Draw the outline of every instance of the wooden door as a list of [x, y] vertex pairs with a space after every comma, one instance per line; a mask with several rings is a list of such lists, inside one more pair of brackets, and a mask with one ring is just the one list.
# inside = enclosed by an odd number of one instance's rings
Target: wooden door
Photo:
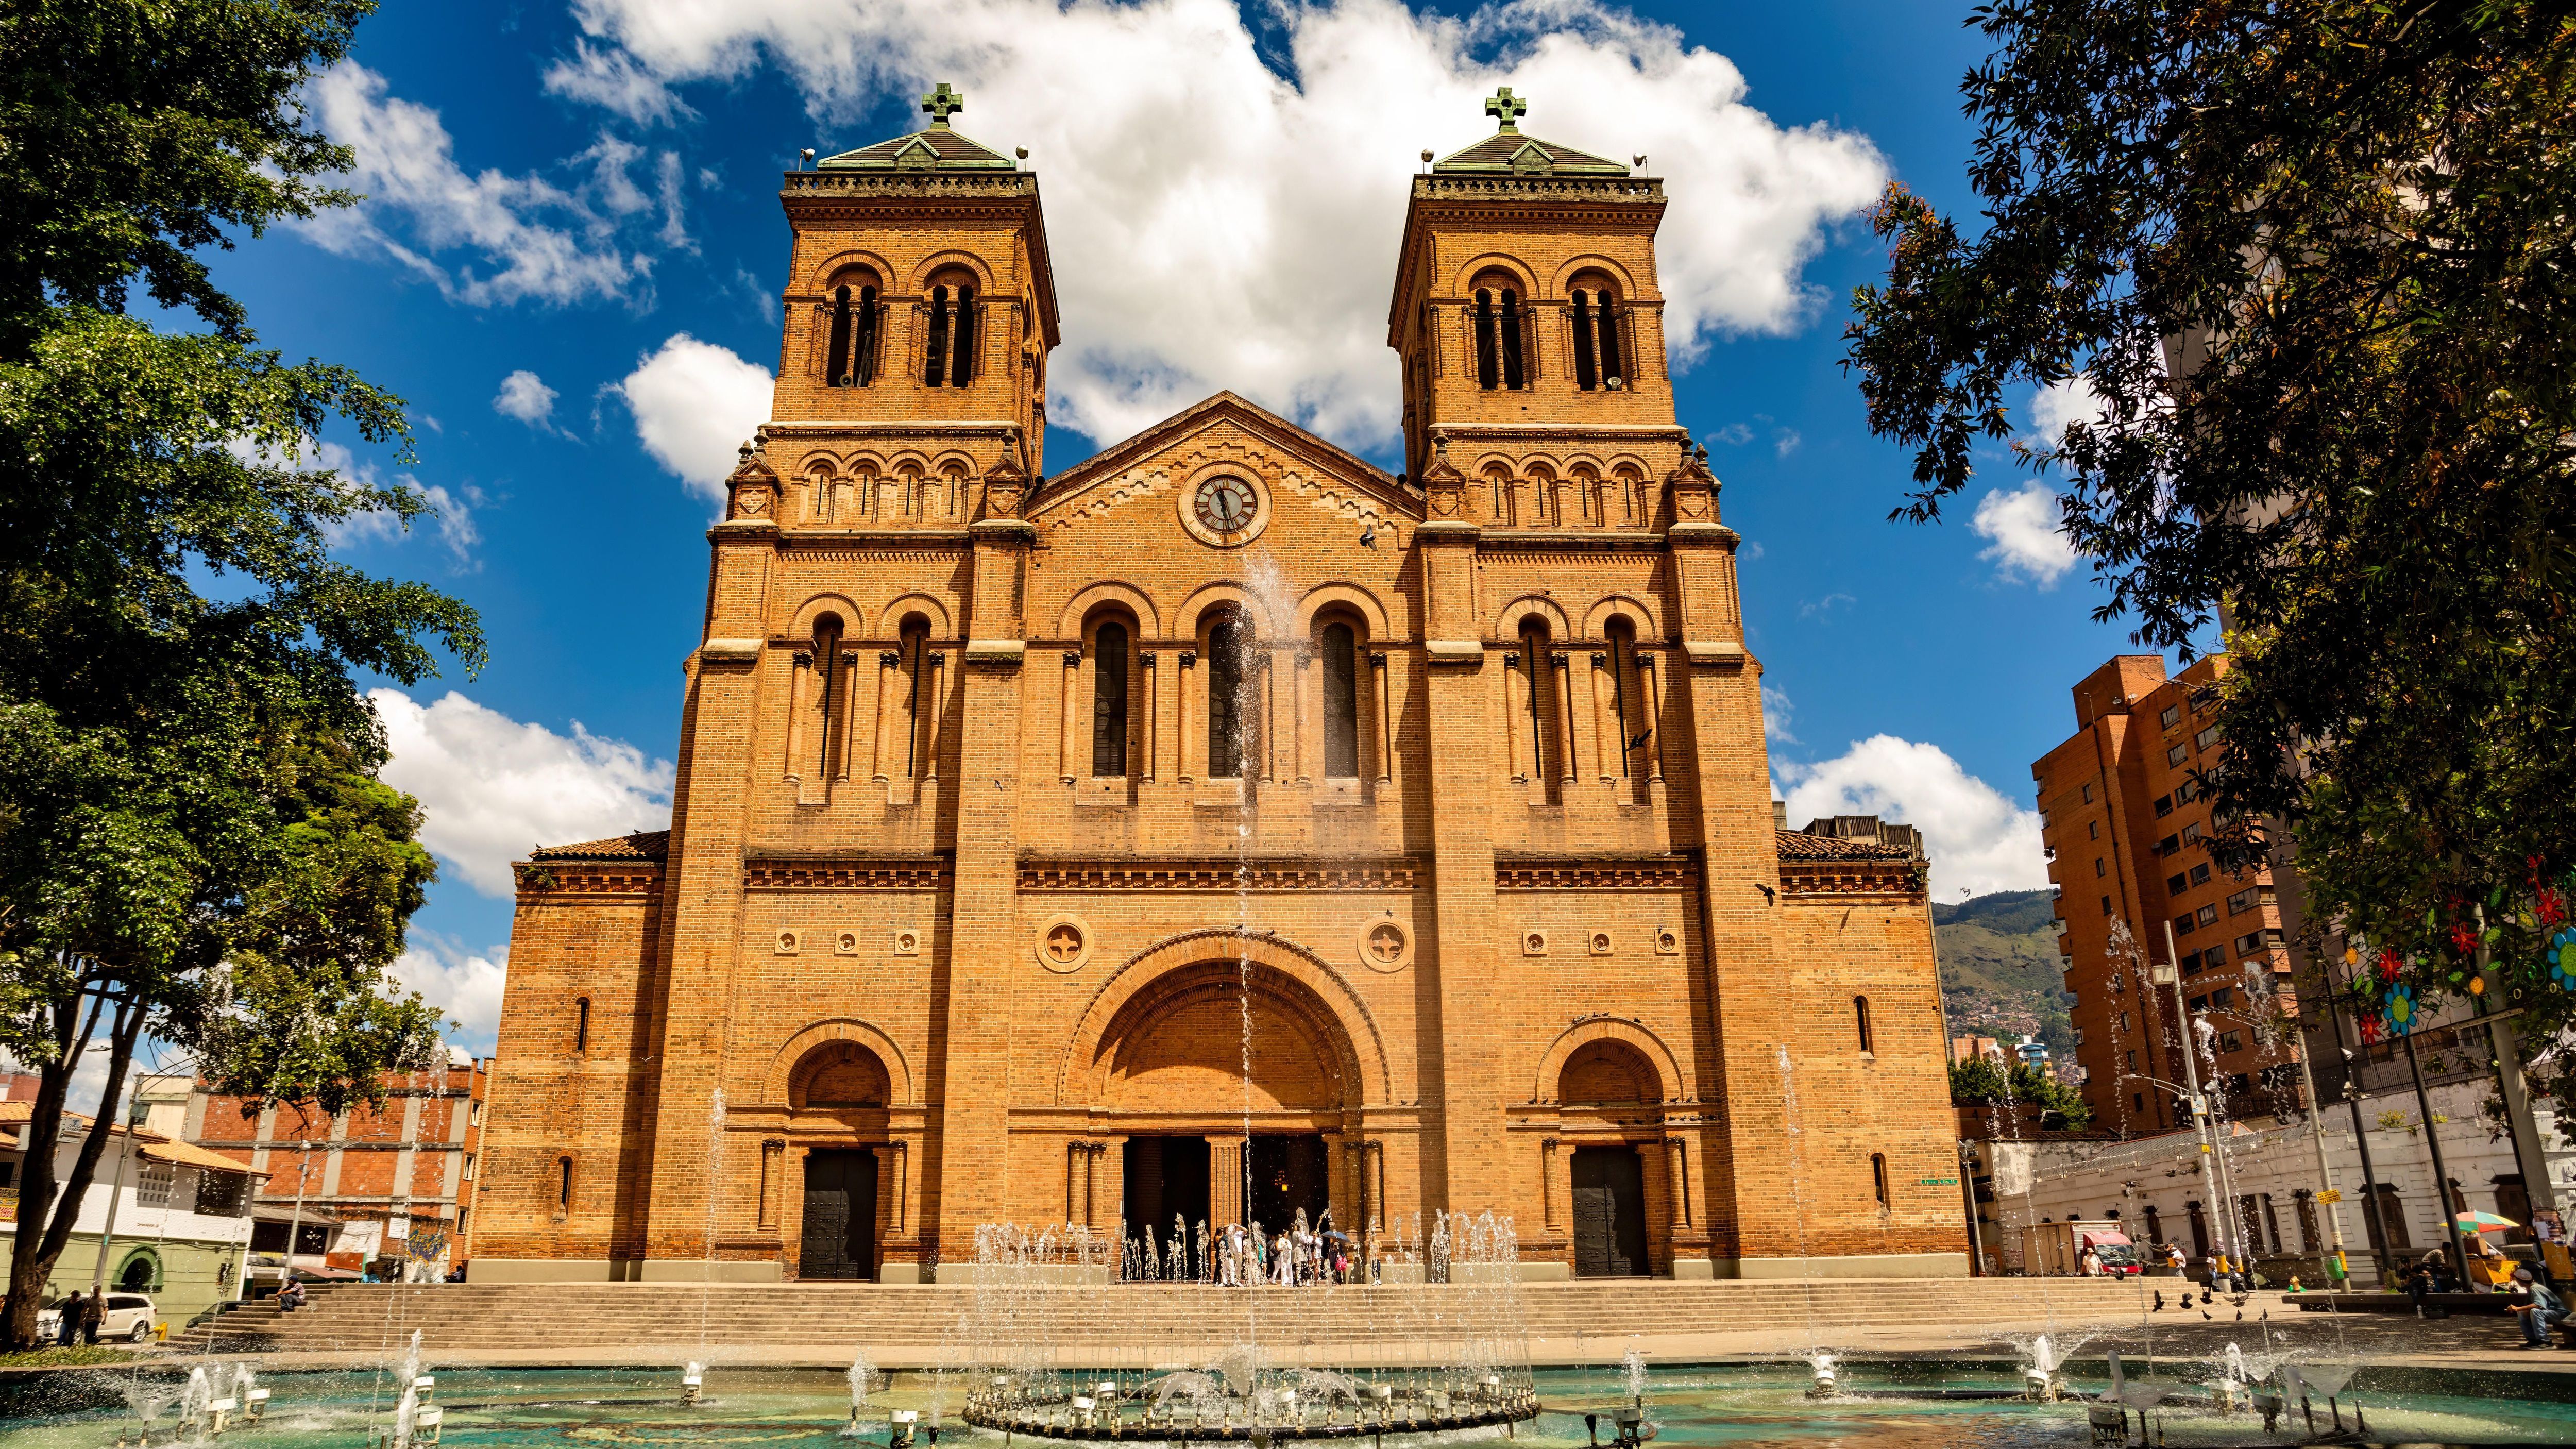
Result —
[[868, 1280], [874, 1277], [877, 1182], [877, 1157], [872, 1150], [813, 1151], [806, 1158], [802, 1233], [798, 1272], [802, 1279]]
[[1646, 1248], [1642, 1159], [1634, 1148], [1577, 1148], [1572, 1165], [1572, 1200], [1577, 1276], [1644, 1276], [1649, 1270]]

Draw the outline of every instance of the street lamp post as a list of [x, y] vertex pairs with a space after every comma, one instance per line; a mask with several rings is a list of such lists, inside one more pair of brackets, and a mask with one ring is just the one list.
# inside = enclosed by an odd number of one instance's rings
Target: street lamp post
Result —
[[2201, 1130], [2201, 1149], [2212, 1161], [2210, 1181], [2220, 1201], [2216, 1202], [2218, 1235], [2222, 1253], [2231, 1254], [2240, 1267], [2245, 1263], [2241, 1237], [2237, 1231], [2236, 1208], [2227, 1176], [2224, 1149], [2213, 1150], [2208, 1101], [2201, 1088], [2197, 1070], [2198, 1041], [2179, 980], [2177, 948], [2170, 921], [2162, 923], [2167, 945], [2167, 960], [2149, 965], [2152, 985], [2171, 987], [2182, 1039], [2182, 1054], [2191, 1107]]

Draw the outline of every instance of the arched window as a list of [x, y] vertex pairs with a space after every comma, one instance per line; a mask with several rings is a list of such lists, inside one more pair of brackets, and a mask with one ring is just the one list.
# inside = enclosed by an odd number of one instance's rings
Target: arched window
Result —
[[945, 285], [933, 286], [925, 352], [923, 381], [926, 386], [937, 387], [945, 383], [951, 342], [950, 290]]
[[1208, 723], [1208, 773], [1211, 778], [1242, 778], [1247, 772], [1248, 757], [1253, 743], [1247, 726], [1250, 702], [1245, 696], [1255, 674], [1249, 667], [1250, 629], [1244, 621], [1230, 617], [1218, 621], [1209, 629], [1207, 655]]
[[1527, 317], [1516, 288], [1501, 289], [1498, 326], [1501, 336], [1503, 387], [1516, 390], [1525, 387], [1527, 374], [1525, 353]]
[[1474, 318], [1479, 387], [1489, 390], [1500, 387], [1502, 376], [1498, 358], [1497, 322], [1492, 291], [1484, 287], [1475, 291]]
[[908, 778], [920, 779], [927, 746], [924, 738], [931, 713], [931, 683], [927, 648], [928, 626], [918, 615], [904, 621], [899, 636], [899, 650], [909, 682], [905, 708], [906, 730], [906, 770]]
[[1624, 617], [1613, 617], [1604, 628], [1609, 647], [1614, 716], [1617, 733], [1618, 772], [1621, 778], [1633, 778], [1632, 766], [1648, 743], [1651, 723], [1646, 721], [1637, 677], [1634, 623]]
[[843, 387], [851, 385], [852, 296], [850, 287], [844, 285], [833, 289], [830, 317], [825, 378], [828, 387]]
[[953, 358], [949, 371], [950, 386], [966, 387], [974, 380], [976, 352], [976, 313], [974, 303], [974, 287], [962, 283], [956, 290], [956, 309], [952, 326]]
[[558, 1214], [568, 1213], [572, 1199], [574, 1180], [574, 1160], [570, 1155], [558, 1158], [558, 1189], [556, 1209]]
[[1571, 309], [1576, 383], [1580, 390], [1595, 390], [1600, 383], [1597, 370], [1594, 325], [1594, 306], [1590, 294], [1578, 288], [1571, 293]]
[[1553, 671], [1549, 658], [1550, 638], [1545, 625], [1534, 619], [1524, 624], [1521, 639], [1528, 675], [1526, 710], [1530, 739], [1528, 758], [1531, 780], [1548, 780], [1547, 760], [1549, 753], [1548, 722], [1555, 712], [1549, 707]]
[[590, 1025], [591, 1002], [588, 997], [576, 999], [575, 1008], [574, 1050], [577, 1055], [586, 1052]]
[[1604, 387], [1614, 389], [1624, 386], [1627, 379], [1623, 329], [1627, 313], [1606, 294], [1598, 294], [1593, 318], [1597, 335], [1599, 367]]
[[1874, 1037], [1868, 1000], [1866, 996], [1856, 995], [1853, 999], [1856, 1035], [1859, 1050], [1865, 1054], [1874, 1054]]
[[1327, 778], [1356, 778], [1358, 774], [1357, 677], [1357, 633], [1350, 624], [1337, 622], [1325, 626], [1320, 638], [1324, 769]]
[[1886, 1159], [1883, 1154], [1872, 1153], [1870, 1159], [1876, 1205], [1883, 1211], [1892, 1207], [1890, 1179]]
[[825, 614], [816, 622], [814, 665], [817, 683], [812, 719], [818, 739], [809, 739], [807, 753], [820, 780], [833, 777], [839, 754], [835, 742], [842, 731], [836, 728], [845, 713], [846, 673], [840, 666], [841, 622], [836, 615]]
[[1122, 623], [1110, 622], [1100, 625], [1094, 637], [1092, 775], [1096, 777], [1123, 777], [1127, 772], [1128, 734], [1129, 632]]

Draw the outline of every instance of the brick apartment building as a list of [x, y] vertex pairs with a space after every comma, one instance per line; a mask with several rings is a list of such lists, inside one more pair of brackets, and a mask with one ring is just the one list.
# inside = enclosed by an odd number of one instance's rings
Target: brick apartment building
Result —
[[177, 1128], [186, 1139], [266, 1174], [255, 1203], [254, 1254], [286, 1257], [299, 1203], [305, 1226], [290, 1252], [297, 1268], [355, 1272], [396, 1259], [414, 1279], [439, 1276], [467, 1258], [488, 1073], [461, 1048], [451, 1048], [441, 1068], [389, 1078], [382, 1107], [359, 1106], [333, 1117], [310, 1105], [257, 1103], [216, 1095], [193, 1083]]
[[2143, 1078], [2186, 1081], [2174, 992], [2149, 985], [2146, 964], [2177, 960], [2185, 1009], [2211, 1026], [2216, 1079], [2204, 1058], [2200, 1074], [2232, 1118], [2262, 1115], [2299, 1103], [2296, 1058], [2280, 1033], [2265, 1029], [2276, 1010], [2296, 1010], [2270, 871], [2231, 875], [2210, 861], [2205, 839], [2211, 821], [2193, 774], [2216, 766], [2219, 748], [2215, 686], [2227, 667], [2225, 656], [2205, 657], [2171, 678], [2160, 655], [2115, 656], [2073, 689], [2077, 730], [2032, 766], [2059, 918], [2059, 947], [2086, 1094], [2101, 1127], [2147, 1133], [2190, 1125], [2175, 1095]]
[[479, 1280], [874, 1278], [907, 1282], [972, 1255], [978, 1225], [1067, 1223], [1096, 1232], [1330, 1213], [1352, 1231], [1444, 1210], [1512, 1214], [1530, 1272], [1755, 1276], [1966, 1271], [1921, 850], [1879, 829], [1802, 833], [1774, 823], [1759, 693], [1716, 483], [1673, 412], [1654, 255], [1662, 182], [1521, 132], [1507, 91], [1499, 130], [1412, 179], [1387, 333], [1400, 362], [1406, 471], [1392, 475], [1226, 392], [1050, 477], [1043, 470], [1047, 357], [1060, 338], [1037, 176], [954, 130], [943, 85], [928, 127], [784, 177], [790, 245], [775, 416], [744, 449], [715, 527], [703, 637], [690, 643], [672, 829], [535, 851], [521, 866], [472, 1275]]

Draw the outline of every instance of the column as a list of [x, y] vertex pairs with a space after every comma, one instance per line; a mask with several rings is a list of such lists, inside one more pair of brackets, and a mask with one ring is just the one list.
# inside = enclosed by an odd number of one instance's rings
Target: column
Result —
[[1555, 1188], [1559, 1139], [1551, 1137], [1541, 1140], [1542, 1229], [1550, 1234], [1557, 1231], [1560, 1225], [1558, 1195]]
[[802, 783], [805, 733], [804, 722], [808, 683], [813, 661], [812, 653], [801, 651], [793, 655], [788, 706], [789, 727], [783, 779], [800, 785], [798, 797], [803, 800]]
[[1596, 651], [1590, 655], [1592, 685], [1593, 747], [1601, 783], [1608, 786], [1626, 772], [1626, 740], [1623, 724], [1614, 718], [1615, 663], [1608, 652]]
[[1669, 1182], [1670, 1200], [1673, 1205], [1673, 1225], [1676, 1230], [1686, 1230], [1694, 1226], [1694, 1213], [1688, 1176], [1687, 1149], [1683, 1138], [1677, 1136], [1666, 1139], [1664, 1143]]
[[1204, 746], [1192, 724], [1194, 692], [1198, 683], [1196, 668], [1198, 657], [1195, 652], [1183, 651], [1178, 656], [1180, 674], [1175, 689], [1175, 706], [1178, 722], [1175, 749], [1176, 777], [1182, 785], [1190, 784], [1205, 767], [1199, 752]]
[[1277, 777], [1280, 736], [1277, 726], [1276, 696], [1279, 676], [1278, 655], [1276, 649], [1263, 649], [1255, 666], [1263, 672], [1258, 687], [1260, 714], [1258, 722], [1260, 763], [1258, 779], [1263, 786], [1271, 785]]
[[890, 782], [889, 745], [895, 698], [895, 683], [900, 677], [901, 655], [892, 649], [878, 653], [877, 699], [873, 751], [874, 763], [873, 780], [880, 785]]
[[1296, 721], [1295, 728], [1296, 781], [1303, 787], [1324, 773], [1320, 752], [1320, 659], [1315, 651], [1301, 647], [1291, 654]]
[[1247, 1144], [1242, 1137], [1209, 1137], [1209, 1222], [1212, 1233], [1226, 1225], [1244, 1222], [1244, 1167]]
[[1383, 652], [1373, 652], [1369, 657], [1373, 676], [1378, 741], [1377, 780], [1382, 785], [1390, 782], [1393, 756], [1392, 741], [1392, 718], [1388, 655]]
[[858, 753], [860, 716], [855, 695], [858, 678], [859, 652], [847, 649], [839, 654], [840, 676], [843, 682], [842, 717], [840, 721], [837, 778], [846, 782], [851, 776], [851, 761]]
[[1159, 655], [1150, 651], [1140, 651], [1139, 662], [1142, 673], [1141, 686], [1144, 708], [1142, 728], [1143, 765], [1140, 780], [1151, 784], [1158, 779], [1162, 731], [1160, 727], [1161, 709], [1160, 671], [1157, 666]]
[[780, 1200], [783, 1189], [783, 1165], [785, 1146], [783, 1139], [772, 1138], [762, 1141], [760, 1164], [760, 1192], [757, 1221], [762, 1228], [774, 1228], [778, 1225]]
[[1507, 651], [1503, 656], [1504, 711], [1506, 719], [1507, 774], [1514, 783], [1526, 783], [1529, 777], [1526, 750], [1523, 743], [1523, 723], [1530, 715], [1522, 699], [1524, 684], [1521, 675], [1521, 654]]
[[1083, 1207], [1085, 1187], [1084, 1166], [1089, 1145], [1076, 1139], [1066, 1142], [1064, 1219], [1069, 1225], [1084, 1222]]
[[1578, 778], [1576, 709], [1572, 680], [1571, 654], [1555, 650], [1551, 656], [1558, 706], [1551, 714], [1558, 720], [1563, 739], [1560, 772], [1563, 783], [1570, 790]]
[[944, 683], [946, 656], [944, 652], [933, 651], [925, 653], [925, 666], [928, 672], [927, 740], [924, 751], [924, 766], [921, 772], [923, 778], [936, 781], [939, 774], [939, 756], [944, 713], [945, 692]]
[[1647, 740], [1646, 744], [1649, 784], [1663, 784], [1663, 704], [1662, 685], [1656, 657], [1639, 650], [1636, 656], [1636, 664], [1645, 698]]
[[1080, 690], [1079, 673], [1083, 655], [1079, 649], [1065, 649], [1062, 654], [1063, 661], [1059, 769], [1060, 783], [1071, 784], [1082, 771], [1077, 770], [1076, 747], [1076, 711]]

